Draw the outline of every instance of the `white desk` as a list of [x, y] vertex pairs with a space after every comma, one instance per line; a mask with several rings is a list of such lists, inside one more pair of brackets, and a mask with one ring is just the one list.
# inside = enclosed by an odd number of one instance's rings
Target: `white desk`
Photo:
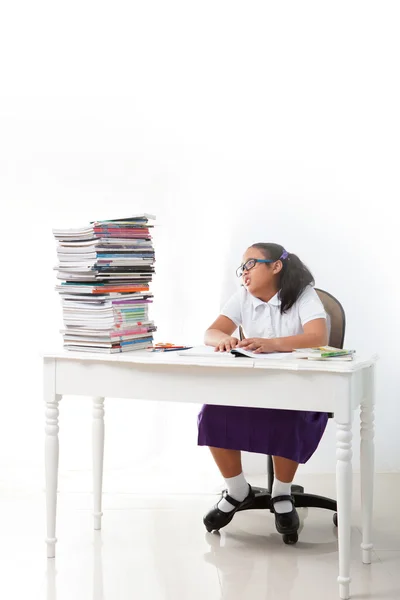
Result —
[[[104, 445], [104, 398], [108, 397], [211, 404], [333, 412], [337, 426], [337, 485], [339, 560], [339, 594], [342, 599], [349, 599], [352, 480], [352, 419], [354, 410], [361, 405], [361, 473], [363, 538], [361, 546], [363, 563], [370, 563], [373, 545], [371, 539], [374, 464], [373, 423], [375, 357], [364, 359], [358, 358], [352, 362], [324, 363], [289, 358], [277, 360], [256, 360], [226, 356], [198, 358], [181, 357], [174, 353], [151, 353], [140, 351], [109, 356], [61, 351], [44, 357], [44, 398], [46, 405], [46, 421], [45, 460], [46, 466], [47, 558], [55, 557], [56, 531], [56, 511], [59, 447], [58, 406], [62, 395], [84, 395], [93, 397], [93, 471], [94, 493], [94, 529], [101, 529], [102, 484]], [[203, 523], [199, 514], [199, 527]]]

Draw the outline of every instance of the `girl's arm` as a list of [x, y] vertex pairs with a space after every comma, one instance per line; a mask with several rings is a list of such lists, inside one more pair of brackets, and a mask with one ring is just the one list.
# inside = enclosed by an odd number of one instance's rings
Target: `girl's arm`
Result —
[[204, 341], [206, 345], [212, 346], [216, 348], [216, 350], [223, 351], [229, 351], [237, 346], [240, 340], [231, 336], [237, 327], [233, 321], [224, 315], [220, 315], [208, 329], [205, 333]]
[[303, 333], [293, 336], [268, 339], [264, 338], [249, 338], [239, 342], [239, 346], [255, 352], [290, 352], [297, 348], [305, 348], [321, 346], [328, 344], [328, 333], [326, 319], [321, 318], [312, 320], [307, 323], [303, 326]]

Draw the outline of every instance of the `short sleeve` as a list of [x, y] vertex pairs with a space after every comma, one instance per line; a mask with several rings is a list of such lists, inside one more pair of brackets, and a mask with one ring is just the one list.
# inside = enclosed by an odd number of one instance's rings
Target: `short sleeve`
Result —
[[226, 316], [234, 322], [237, 327], [242, 323], [242, 314], [240, 296], [240, 290], [234, 294], [226, 303], [221, 310], [221, 315]]
[[298, 300], [298, 305], [299, 315], [302, 326], [311, 321], [316, 319], [327, 318], [327, 316], [322, 303], [317, 293], [312, 286], [308, 286], [301, 295]]

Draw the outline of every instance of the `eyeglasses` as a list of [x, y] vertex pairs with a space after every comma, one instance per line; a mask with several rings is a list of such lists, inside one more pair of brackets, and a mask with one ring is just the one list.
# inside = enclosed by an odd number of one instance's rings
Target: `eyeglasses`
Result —
[[257, 263], [271, 263], [276, 262], [276, 261], [269, 259], [258, 259], [250, 258], [252, 259], [248, 259], [245, 263], [241, 265], [237, 268], [236, 273], [237, 277], [241, 277], [243, 275], [244, 271], [248, 271], [255, 267]]

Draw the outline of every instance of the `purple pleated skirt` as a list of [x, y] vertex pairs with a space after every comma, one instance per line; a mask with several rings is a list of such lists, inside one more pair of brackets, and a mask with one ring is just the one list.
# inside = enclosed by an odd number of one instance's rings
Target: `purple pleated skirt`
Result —
[[287, 458], [300, 463], [306, 463], [314, 453], [318, 446], [326, 427], [328, 417], [327, 413], [273, 409], [203, 405], [198, 417], [198, 446], [208, 446], [252, 452]]

